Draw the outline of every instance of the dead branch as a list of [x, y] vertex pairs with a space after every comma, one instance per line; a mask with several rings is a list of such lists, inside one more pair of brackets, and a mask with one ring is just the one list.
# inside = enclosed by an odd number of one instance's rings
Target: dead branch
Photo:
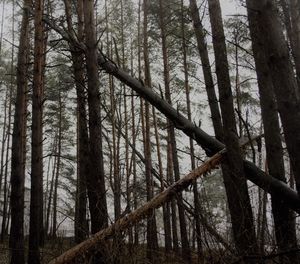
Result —
[[223, 151], [216, 154], [205, 162], [199, 167], [178, 181], [156, 196], [151, 200], [144, 205], [140, 207], [134, 211], [128, 214], [107, 228], [100, 231], [94, 235], [90, 238], [70, 249], [57, 258], [52, 260], [49, 264], [60, 264], [73, 263], [76, 258], [80, 256], [85, 256], [92, 253], [98, 243], [113, 236], [115, 234], [125, 230], [133, 226], [141, 220], [146, 218], [153, 209], [157, 209], [165, 203], [169, 201], [178, 193], [182, 191], [194, 182], [197, 178], [213, 169], [221, 162], [223, 155], [224, 151]]

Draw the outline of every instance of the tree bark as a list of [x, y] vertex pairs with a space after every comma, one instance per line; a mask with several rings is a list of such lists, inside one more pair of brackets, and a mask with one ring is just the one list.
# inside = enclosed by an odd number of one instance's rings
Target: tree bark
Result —
[[[186, 35], [184, 27], [184, 15], [183, 10], [184, 8], [183, 1], [181, 1], [182, 19], [181, 17], [182, 31], [182, 45], [183, 55], [184, 77], [185, 81], [184, 83], [186, 96], [187, 112], [188, 121], [192, 121], [191, 109], [190, 94], [189, 78], [187, 58], [187, 52]], [[195, 215], [195, 234], [197, 243], [198, 263], [204, 262], [204, 258], [202, 245], [201, 232], [201, 225], [199, 216], [201, 212], [201, 208], [200, 201], [198, 193], [198, 186], [196, 180], [193, 186], [194, 203]], [[194, 143], [192, 138], [189, 138], [190, 151], [191, 167], [192, 171], [196, 168], [194, 150]], [[197, 14], [194, 14], [195, 18], [198, 13], [198, 19], [199, 17], [197, 6], [196, 7]], [[215, 94], [214, 87], [212, 85], [213, 91], [214, 96]], [[216, 106], [218, 107], [218, 103]], [[219, 109], [218, 112], [219, 114]]]
[[[144, 154], [146, 161], [145, 166], [147, 197], [147, 201], [150, 201], [153, 197], [154, 193], [153, 178], [151, 172], [152, 162], [150, 128], [150, 115], [149, 104], [146, 100], [144, 105], [145, 109], [145, 113], [144, 142]], [[144, 18], [143, 23], [143, 49], [144, 63], [145, 71], [144, 69], [145, 79], [145, 84], [151, 87], [151, 79], [149, 58], [148, 45], [148, 16], [150, 0], [144, 0], [143, 3]], [[154, 263], [156, 259], [155, 253], [154, 251], [158, 249], [158, 245], [156, 223], [156, 218], [155, 211], [154, 209], [147, 219], [147, 257], [151, 263]]]
[[83, 5], [84, 15], [84, 22], [85, 42], [87, 48], [85, 52], [86, 60], [88, 87], [89, 127], [90, 139], [89, 141], [90, 155], [89, 154], [90, 164], [93, 164], [93, 169], [88, 175], [87, 183], [91, 220], [91, 228], [92, 234], [96, 233], [99, 230], [107, 226], [108, 222], [108, 218], [106, 196], [105, 179], [103, 163], [102, 138], [100, 103], [100, 96], [99, 91], [100, 87], [97, 64], [97, 52], [96, 39], [94, 15], [94, 1], [89, 0]]
[[62, 104], [61, 93], [59, 90], [59, 103], [58, 101], [59, 107], [59, 118], [58, 123], [57, 144], [57, 149], [56, 153], [57, 159], [56, 163], [55, 180], [54, 184], [53, 205], [53, 210], [52, 227], [52, 231], [51, 238], [55, 240], [57, 236], [57, 211], [58, 193], [58, 189], [59, 177], [61, 170], [61, 159], [62, 139]]
[[34, 264], [40, 264], [40, 253], [39, 249], [43, 219], [40, 218], [43, 216], [43, 170], [43, 148], [42, 150], [43, 138], [42, 118], [43, 112], [43, 92], [44, 58], [44, 23], [42, 20], [44, 5], [44, 0], [39, 0], [35, 2], [34, 26], [35, 30], [34, 37], [35, 35], [34, 48], [34, 69], [33, 84], [32, 107], [32, 136], [31, 171], [31, 188], [30, 211], [29, 247], [28, 262]]
[[[165, 26], [166, 22], [164, 18], [165, 14], [167, 11], [164, 7], [162, 0], [160, 0], [159, 5], [160, 9], [159, 16], [161, 34], [162, 46], [162, 50], [164, 69], [164, 82], [166, 99], [169, 104], [171, 104], [170, 81], [170, 74], [168, 53], [167, 38]], [[189, 242], [187, 237], [186, 222], [184, 210], [181, 205], [182, 205], [182, 195], [178, 194], [177, 198], [178, 202], [178, 212], [179, 216], [180, 230], [182, 246], [182, 256], [184, 261], [190, 261], [190, 253]], [[168, 143], [171, 148], [173, 169], [174, 171], [175, 181], [178, 181], [180, 178], [180, 171], [177, 152], [175, 132], [174, 125], [170, 119], [168, 122], [168, 137], [169, 141]]]
[[196, 0], [190, 0], [190, 10], [196, 37], [197, 42], [197, 46], [201, 61], [204, 78], [205, 86], [208, 98], [208, 102], [210, 107], [212, 121], [217, 140], [223, 141], [223, 130], [222, 123], [219, 106], [217, 97], [216, 95], [210, 63], [205, 36], [204, 29], [200, 18]]
[[[233, 234], [235, 246], [240, 256], [254, 255], [258, 255], [258, 247], [256, 239], [252, 212], [246, 179], [243, 166], [243, 161], [239, 147], [233, 102], [226, 48], [224, 32], [220, 4], [218, 0], [209, 0], [208, 2], [210, 19], [211, 23], [217, 76], [220, 99], [221, 113], [223, 121], [224, 140], [227, 151], [227, 159], [228, 169], [232, 172], [229, 174], [224, 174], [224, 181], [231, 218]], [[246, 263], [254, 263], [253, 260], [245, 260]]]
[[[29, 45], [29, 13], [28, 9], [24, 8], [22, 16], [18, 54], [17, 73], [17, 91], [13, 127], [12, 146], [11, 169], [11, 195], [10, 199], [11, 217], [10, 236], [9, 245], [11, 252], [10, 264], [25, 264], [24, 239], [24, 193], [25, 171], [26, 137], [26, 105], [28, 62], [30, 46]], [[23, 0], [23, 7], [29, 7], [32, 2], [29, 0]]]
[[[286, 183], [285, 172], [284, 167], [283, 152], [280, 133], [280, 128], [274, 91], [271, 74], [267, 61], [266, 55], [264, 51], [264, 41], [259, 29], [257, 13], [249, 10], [248, 12], [252, 41], [252, 45], [256, 67], [262, 114], [264, 129], [266, 148], [268, 169], [270, 175], [279, 180]], [[295, 227], [291, 221], [290, 221], [292, 213], [288, 207], [281, 198], [275, 195], [272, 195], [272, 210], [274, 218], [276, 240], [280, 251], [286, 251], [297, 246]], [[290, 259], [291, 263], [297, 263], [295, 258], [291, 254]], [[286, 263], [282, 258], [282, 263]]]
[[[258, 20], [259, 27], [258, 31], [263, 40], [263, 46], [273, 83], [274, 91], [277, 101], [278, 109], [281, 119], [288, 152], [290, 157], [295, 178], [297, 191], [300, 192], [300, 134], [298, 133], [300, 129], [300, 115], [298, 89], [296, 78], [295, 78], [290, 58], [289, 50], [284, 37], [281, 24], [277, 14], [278, 12], [277, 8], [272, 0], [256, 1], [248, 1], [247, 2], [249, 22], [253, 21], [254, 18]], [[253, 42], [260, 42], [253, 33], [254, 28], [252, 26], [250, 30]]]
[[[77, 160], [78, 170], [77, 181], [78, 179], [77, 192], [77, 204], [78, 208], [77, 210], [78, 214], [75, 223], [75, 231], [76, 229], [75, 237], [76, 243], [79, 243], [85, 239], [89, 232], [86, 214], [87, 208], [87, 178], [90, 173], [89, 166], [90, 166], [89, 159], [89, 139], [87, 123], [86, 98], [85, 91], [85, 73], [83, 65], [84, 65], [84, 56], [75, 45], [69, 42], [72, 57], [73, 71], [75, 81], [77, 100], [77, 108], [78, 140], [77, 151], [78, 155]], [[78, 40], [84, 42], [83, 0], [78, 0], [76, 5], [78, 23], [77, 34]], [[64, 0], [67, 20], [68, 28], [68, 32], [73, 32], [72, 14], [71, 4], [69, 0]]]

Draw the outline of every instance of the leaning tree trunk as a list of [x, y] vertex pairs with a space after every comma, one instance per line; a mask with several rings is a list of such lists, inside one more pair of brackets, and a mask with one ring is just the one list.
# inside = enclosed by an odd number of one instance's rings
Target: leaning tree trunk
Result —
[[223, 157], [224, 151], [216, 154], [205, 162], [199, 167], [185, 176], [177, 182], [176, 182], [162, 192], [157, 195], [145, 204], [134, 211], [121, 218], [115, 223], [107, 228], [100, 231], [90, 238], [76, 246], [70, 249], [64, 253], [60, 256], [52, 260], [49, 264], [63, 264], [72, 263], [79, 259], [84, 259], [90, 255], [102, 242], [127, 229], [131, 227], [135, 224], [146, 218], [153, 210], [160, 207], [164, 204], [169, 201], [180, 192], [181, 192], [195, 181], [199, 177], [215, 168], [221, 161]]
[[[29, 13], [27, 9], [23, 9], [23, 14], [20, 32], [20, 36], [17, 71], [17, 93], [13, 128], [12, 147], [11, 170], [11, 195], [10, 199], [11, 217], [10, 239], [9, 244], [11, 251], [11, 257], [10, 264], [25, 264], [24, 245], [24, 192], [25, 170], [26, 137], [26, 104], [27, 82], [29, 47]], [[29, 6], [31, 2], [28, 0], [24, 0], [23, 6]]]
[[[210, 18], [212, 30], [213, 42], [216, 64], [216, 70], [220, 99], [221, 113], [223, 121], [224, 140], [227, 150], [227, 157], [228, 167], [231, 172], [228, 178], [224, 177], [224, 181], [232, 223], [233, 235], [236, 248], [240, 256], [257, 255], [258, 251], [252, 212], [245, 173], [244, 174], [243, 160], [240, 152], [238, 138], [237, 134], [235, 117], [231, 87], [225, 40], [220, 4], [218, 0], [208, 0]], [[246, 263], [254, 263], [255, 261], [249, 259]]]
[[[114, 76], [119, 80], [127, 85], [143, 98], [155, 107], [168, 118], [173, 120], [176, 127], [188, 136], [194, 139], [205, 151], [208, 156], [211, 156], [215, 153], [223, 148], [225, 145], [215, 138], [209, 135], [186, 118], [177, 111], [150, 88], [144, 85], [144, 83], [139, 79], [133, 77], [124, 70], [111, 61], [106, 58], [105, 54], [98, 52], [97, 59], [99, 68], [107, 71], [110, 75]], [[282, 198], [286, 202], [288, 206], [296, 212], [300, 212], [300, 199], [295, 191], [285, 184], [271, 177], [267, 177], [266, 173], [264, 172], [254, 164], [248, 161], [244, 160], [244, 167], [247, 179], [251, 181], [269, 193], [275, 194]], [[86, 45], [79, 43], [68, 35], [58, 26], [54, 22], [44, 18], [45, 23], [68, 41], [78, 45], [84, 50], [86, 50]]]
[[[286, 183], [284, 164], [279, 122], [273, 84], [269, 67], [267, 63], [267, 59], [264, 50], [264, 41], [259, 28], [257, 13], [250, 10], [249, 9], [248, 14], [252, 40], [252, 45], [256, 68], [260, 98], [266, 146], [267, 160], [269, 174], [277, 179]], [[275, 195], [272, 195], [272, 210], [274, 219], [276, 240], [279, 248], [282, 252], [286, 251], [297, 246], [295, 228], [294, 224], [290, 220], [292, 217], [292, 212], [282, 200], [281, 198]], [[292, 253], [290, 256], [290, 263], [297, 263]], [[282, 258], [281, 262], [286, 263]]]
[[[287, 44], [285, 40], [280, 21], [278, 17], [278, 11], [273, 0], [266, 0], [262, 1], [254, 0], [252, 1], [248, 0], [247, 3], [249, 18], [249, 20], [253, 20], [253, 15], [251, 16], [250, 10], [258, 10], [255, 17], [258, 21], [259, 29], [258, 29], [263, 39], [263, 45], [266, 58], [270, 71], [272, 79], [279, 112], [281, 119], [285, 138], [288, 152], [290, 157], [296, 183], [296, 188], [299, 194], [300, 192], [300, 117], [300, 105], [297, 92], [298, 88], [296, 79], [294, 75], [293, 68], [290, 60], [290, 56]], [[253, 27], [250, 27], [250, 31], [252, 36], [252, 41], [258, 41], [254, 36]]]

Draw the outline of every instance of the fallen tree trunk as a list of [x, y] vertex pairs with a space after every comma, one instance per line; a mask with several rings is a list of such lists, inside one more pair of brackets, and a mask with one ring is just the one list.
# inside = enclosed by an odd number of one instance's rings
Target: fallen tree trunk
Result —
[[[115, 63], [108, 59], [100, 52], [98, 54], [98, 61], [100, 68], [112, 75], [127, 85], [140, 95], [143, 98], [149, 102], [168, 118], [174, 122], [176, 128], [184, 132], [188, 136], [192, 138], [205, 150], [207, 155], [211, 156], [224, 148], [224, 144], [206, 133], [182, 115], [150, 88], [146, 87], [143, 82], [131, 76], [126, 72], [118, 67]], [[300, 213], [300, 200], [296, 192], [293, 190], [286, 184], [268, 175], [251, 162], [244, 160], [244, 167], [247, 179], [251, 181], [269, 193], [281, 198], [290, 208], [299, 213]]]
[[[98, 54], [98, 63], [100, 68], [118, 79], [133, 89], [136, 93], [149, 102], [168, 118], [173, 121], [176, 128], [184, 132], [188, 136], [195, 140], [206, 152], [207, 156], [211, 156], [224, 148], [224, 144], [206, 133], [182, 115], [150, 88], [145, 86], [143, 82], [133, 77], [125, 71], [118, 67], [116, 63], [105, 57], [103, 53], [99, 51]], [[251, 181], [272, 195], [279, 197], [285, 202], [287, 206], [295, 211], [295, 212], [300, 213], [300, 199], [296, 192], [286, 184], [268, 175], [251, 162], [244, 160], [244, 167], [247, 179]], [[77, 41], [77, 39], [69, 32], [63, 31], [65, 30], [58, 26], [54, 22], [46, 17], [44, 17], [44, 21], [48, 26], [61, 35], [64, 40], [74, 43], [79, 49], [85, 50], [85, 45]], [[31, 9], [29, 7], [29, 12], [33, 13]]]
[[77, 257], [87, 256], [93, 252], [96, 248], [98, 243], [106, 239], [111, 238], [114, 234], [119, 233], [133, 226], [140, 221], [146, 218], [150, 212], [153, 212], [153, 210], [158, 208], [182, 191], [190, 185], [199, 177], [207, 173], [213, 169], [221, 162], [223, 155], [225, 151], [221, 151], [216, 154], [205, 162], [199, 167], [169, 187], [145, 204], [134, 211], [130, 213], [123, 217], [107, 228], [100, 231], [95, 234], [90, 238], [86, 240], [72, 248], [67, 251], [60, 256], [52, 260], [49, 264], [59, 264], [74, 263]]

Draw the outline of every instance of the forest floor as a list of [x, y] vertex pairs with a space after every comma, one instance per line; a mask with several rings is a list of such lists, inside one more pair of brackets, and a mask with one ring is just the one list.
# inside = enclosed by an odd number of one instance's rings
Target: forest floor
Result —
[[[124, 245], [122, 249], [114, 250], [112, 248], [112, 243], [106, 243], [105, 248], [106, 252], [107, 264], [115, 263], [124, 264], [150, 264], [146, 257], [146, 250], [145, 246], [141, 245], [133, 248], [129, 252], [128, 246]], [[74, 246], [73, 239], [67, 238], [57, 238], [57, 239], [45, 242], [45, 247], [41, 249], [41, 263], [46, 264], [55, 257], [60, 255], [70, 248]], [[216, 251], [212, 252], [210, 249], [210, 253], [206, 252], [205, 257], [206, 261], [199, 263], [204, 264], [222, 264], [241, 263], [233, 257], [228, 255], [224, 252], [220, 251]], [[180, 264], [184, 263], [178, 255], [174, 254], [165, 254], [164, 248], [160, 248], [155, 254], [156, 259], [155, 263], [164, 264]], [[0, 264], [9, 264], [9, 253], [8, 240], [4, 244], [0, 244]], [[198, 259], [196, 254], [193, 254], [191, 264], [199, 264]], [[91, 263], [88, 261], [78, 261], [78, 263], [86, 264]], [[265, 261], [265, 264], [278, 263], [280, 262]], [[116, 263], [115, 261], [117, 256], [118, 260]]]
[[[111, 242], [109, 246], [106, 245], [106, 248], [108, 260], [108, 264], [112, 263], [116, 256], [119, 258], [119, 264], [147, 264], [149, 263], [146, 258], [146, 253], [145, 246], [142, 245], [131, 249], [131, 253], [128, 249], [128, 246], [124, 245], [122, 250], [118, 249], [118, 253], [115, 254], [113, 252]], [[44, 248], [41, 249], [41, 259], [43, 264], [49, 263], [49, 261], [58, 256], [70, 248], [74, 246], [73, 239], [67, 238], [58, 238], [51, 241], [47, 241]], [[178, 256], [174, 254], [165, 254], [164, 248], [160, 248], [155, 254], [157, 260], [156, 262], [160, 264], [179, 264], [183, 263], [182, 259]], [[9, 264], [9, 250], [8, 241], [5, 241], [5, 243], [0, 245], [0, 264]], [[209, 263], [227, 263], [225, 262], [219, 260], [206, 262]], [[198, 263], [197, 260], [196, 254], [194, 254], [193, 259], [191, 263]], [[122, 255], [118, 254], [122, 251]]]

